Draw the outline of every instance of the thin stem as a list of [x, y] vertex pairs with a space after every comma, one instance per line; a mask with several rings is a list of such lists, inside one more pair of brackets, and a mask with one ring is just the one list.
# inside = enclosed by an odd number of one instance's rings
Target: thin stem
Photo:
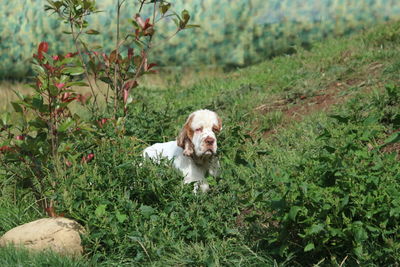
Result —
[[74, 22], [72, 17], [70, 15], [70, 19], [69, 17], [71, 31], [74, 41], [75, 47], [77, 51], [82, 65], [83, 65], [86, 78], [87, 78], [89, 86], [91, 90], [94, 100], [93, 105], [97, 107], [97, 95], [91, 82], [88, 71], [87, 66], [83, 58], [83, 56], [80, 48], [79, 47], [77, 38], [79, 37], [79, 33], [78, 35], [75, 33], [73, 24]]
[[153, 45], [152, 46], [149, 42], [148, 47], [151, 48], [149, 47], [154, 47], [159, 45], [163, 42], [167, 42], [175, 36], [182, 30], [180, 29], [178, 29], [175, 33], [165, 39], [166, 40], [160, 41], [160, 42]]
[[139, 1], [141, 2], [141, 4], [138, 12], [139, 14], [142, 10], [144, 4], [146, 0]]
[[117, 108], [117, 102], [120, 95], [119, 89], [117, 83], [118, 63], [119, 52], [120, 32], [120, 8], [124, 1], [120, 2], [120, 0], [118, 0], [117, 5], [117, 24], [116, 43], [116, 50], [115, 48], [116, 56], [116, 60], [114, 64], [114, 89], [115, 93], [114, 100], [114, 119], [116, 118]]
[[53, 108], [53, 97], [51, 96], [50, 87], [50, 77], [47, 73], [47, 92], [49, 96], [48, 101], [49, 101], [48, 105], [49, 111], [49, 116], [48, 125], [51, 142], [51, 149], [53, 157], [53, 158], [57, 159], [56, 150], [56, 145], [54, 124], [55, 119], [54, 118], [55, 114], [55, 110]]
[[[169, 17], [175, 16], [175, 14], [171, 14], [167, 15], [163, 15], [154, 22], [157, 23], [163, 19]], [[154, 23], [153, 24], [154, 26]]]
[[152, 23], [154, 27], [156, 12], [156, 3], [157, 3], [155, 0], [153, 10], [153, 18]]

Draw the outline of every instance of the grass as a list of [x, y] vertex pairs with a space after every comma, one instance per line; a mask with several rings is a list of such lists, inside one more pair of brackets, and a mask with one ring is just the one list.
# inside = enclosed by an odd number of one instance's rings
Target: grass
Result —
[[[359, 35], [317, 43], [309, 52], [299, 48], [295, 55], [278, 57], [254, 66], [183, 85], [174, 82], [164, 87], [144, 87], [133, 93], [137, 103], [131, 108], [124, 138], [114, 138], [110, 124], [92, 150], [96, 159], [88, 164], [74, 166], [63, 175], [52, 198], [58, 203], [58, 210], [83, 224], [89, 233], [84, 239], [86, 260], [75, 264], [168, 266], [173, 265], [208, 266], [337, 265], [392, 265], [398, 263], [400, 249], [398, 216], [400, 216], [398, 151], [392, 143], [400, 126], [400, 95], [399, 78], [400, 64], [400, 22], [378, 26]], [[216, 110], [223, 119], [224, 129], [218, 139], [222, 169], [221, 177], [216, 179], [209, 178], [212, 190], [208, 195], [192, 195], [190, 186], [183, 185], [181, 176], [165, 161], [159, 167], [142, 161], [140, 153], [147, 144], [173, 139], [189, 113], [201, 107]], [[35, 208], [33, 196], [12, 179], [5, 176], [0, 178], [2, 197], [0, 203], [0, 234], [15, 226], [44, 215]], [[29, 262], [29, 255], [11, 257], [17, 252], [5, 249], [10, 265], [21, 260]]]
[[3, 266], [15, 267], [22, 266], [56, 266], [75, 267], [88, 266], [92, 264], [84, 259], [73, 259], [66, 257], [62, 257], [57, 254], [49, 252], [35, 253], [31, 253], [24, 249], [16, 249], [12, 247], [7, 247], [3, 248], [0, 248], [0, 265]]

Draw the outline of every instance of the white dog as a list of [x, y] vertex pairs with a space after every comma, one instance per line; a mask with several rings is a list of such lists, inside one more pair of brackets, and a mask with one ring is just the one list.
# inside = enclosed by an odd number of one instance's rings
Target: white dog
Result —
[[157, 143], [145, 149], [142, 156], [150, 158], [154, 161], [158, 163], [160, 158], [166, 158], [172, 160], [175, 167], [181, 171], [184, 176], [184, 183], [190, 183], [195, 182], [194, 189], [195, 194], [200, 186], [203, 193], [209, 190], [209, 185], [205, 178], [207, 173], [215, 177], [218, 176], [219, 162], [216, 157], [217, 149], [217, 144], [216, 133], [220, 132], [222, 128], [222, 121], [215, 112], [206, 109], [202, 110], [198, 110], [190, 114], [176, 141], [172, 141], [164, 143]]

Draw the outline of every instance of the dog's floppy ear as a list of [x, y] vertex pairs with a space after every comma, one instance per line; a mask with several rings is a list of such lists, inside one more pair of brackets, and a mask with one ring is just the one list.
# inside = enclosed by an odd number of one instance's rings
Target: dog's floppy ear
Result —
[[222, 130], [222, 119], [218, 116], [217, 115], [218, 127], [218, 132]]
[[193, 115], [190, 115], [177, 138], [177, 145], [182, 148], [184, 149], [183, 154], [186, 156], [191, 156], [194, 152], [194, 146], [192, 142], [193, 132], [193, 131], [190, 126], [191, 123], [193, 119]]

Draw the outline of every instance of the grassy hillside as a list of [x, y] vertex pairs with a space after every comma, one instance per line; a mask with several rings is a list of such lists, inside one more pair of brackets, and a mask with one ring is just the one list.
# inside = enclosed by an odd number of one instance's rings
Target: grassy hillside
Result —
[[[400, 214], [399, 151], [400, 105], [400, 22], [379, 26], [352, 38], [332, 39], [315, 45], [311, 52], [298, 48], [295, 55], [278, 57], [264, 63], [216, 78], [210, 77], [188, 87], [174, 86], [167, 88], [142, 88], [134, 93], [136, 104], [130, 111], [125, 138], [115, 138], [110, 125], [104, 129], [104, 137], [93, 147], [87, 149], [96, 155], [92, 162], [70, 168], [60, 180], [53, 197], [57, 204], [58, 212], [83, 224], [89, 233], [84, 239], [86, 258], [77, 261], [75, 266], [82, 264], [171, 266], [175, 265], [210, 266], [329, 265], [367, 265], [386, 266], [400, 262], [399, 218]], [[142, 161], [140, 153], [147, 144], [174, 139], [189, 113], [200, 108], [207, 108], [217, 111], [223, 119], [223, 130], [218, 139], [222, 169], [221, 178], [208, 178], [212, 188], [209, 194], [192, 195], [191, 186], [183, 185], [181, 176], [166, 161], [158, 166]], [[35, 207], [34, 197], [13, 180], [0, 177], [0, 234], [17, 225], [45, 215]], [[24, 256], [11, 257], [15, 251], [1, 249], [7, 265], [16, 265]]]

